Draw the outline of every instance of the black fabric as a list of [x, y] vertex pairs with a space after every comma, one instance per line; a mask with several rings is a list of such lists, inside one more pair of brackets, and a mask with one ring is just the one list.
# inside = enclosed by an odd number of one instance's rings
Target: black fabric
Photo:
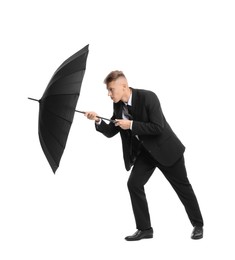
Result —
[[144, 186], [147, 182], [153, 173], [156, 167], [162, 172], [173, 188], [177, 194], [184, 206], [190, 221], [193, 226], [203, 226], [203, 220], [198, 203], [198, 202], [191, 185], [188, 179], [184, 161], [184, 157], [180, 158], [173, 166], [169, 167], [164, 166], [160, 164], [151, 157], [146, 150], [142, 150], [136, 161], [129, 178], [128, 183], [128, 187], [130, 195], [137, 228], [141, 230], [147, 229], [151, 227], [151, 223], [147, 200], [146, 198]]
[[80, 93], [80, 91], [86, 67], [86, 62], [88, 54], [88, 45], [80, 50], [65, 61], [56, 71], [50, 81], [42, 97], [39, 101], [40, 105], [39, 116], [39, 126], [38, 130], [41, 146], [54, 174], [58, 167], [65, 148], [68, 136], [73, 119], [76, 106]]
[[[126, 170], [130, 170], [133, 165], [133, 167], [128, 182], [128, 186], [131, 198], [133, 210], [135, 216], [137, 229], [144, 230], [151, 227], [149, 212], [144, 186], [147, 182], [156, 168], [158, 167], [175, 190], [185, 208], [192, 225], [203, 226], [203, 221], [197, 200], [191, 185], [187, 177], [187, 173], [185, 168], [183, 155], [185, 150], [184, 146], [171, 128], [166, 120], [162, 111], [160, 103], [155, 93], [146, 90], [132, 89], [132, 101], [131, 114], [133, 118], [132, 130], [124, 130], [112, 123], [108, 124], [102, 121], [100, 125], [96, 125], [96, 130], [111, 138], [119, 132], [122, 140], [123, 154]], [[113, 120], [122, 118], [123, 108], [122, 102], [114, 103], [114, 109], [112, 119]], [[133, 139], [137, 135], [140, 140]], [[130, 107], [127, 112], [130, 113]], [[135, 140], [135, 145], [132, 141]]]
[[[132, 130], [131, 131], [132, 136], [138, 136], [141, 143], [152, 156], [163, 165], [168, 166], [172, 165], [183, 155], [185, 148], [166, 120], [162, 111], [160, 103], [156, 94], [150, 91], [132, 88], [132, 99], [131, 114], [133, 118]], [[119, 133], [120, 133], [122, 139], [123, 155], [126, 170], [130, 170], [133, 164], [129, 157], [130, 149], [130, 141], [128, 141], [128, 136], [127, 132], [119, 127], [116, 127], [114, 123], [106, 124], [103, 120], [100, 125], [96, 125], [96, 130], [102, 133], [107, 137], [111, 137]], [[112, 120], [118, 119], [122, 119], [123, 106], [123, 102], [114, 103], [114, 108]]]

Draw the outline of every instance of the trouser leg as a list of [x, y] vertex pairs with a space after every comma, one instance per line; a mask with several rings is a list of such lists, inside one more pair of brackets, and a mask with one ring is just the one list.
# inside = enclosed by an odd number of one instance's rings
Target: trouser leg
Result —
[[143, 153], [141, 153], [138, 157], [132, 170], [129, 178], [127, 183], [129, 191], [132, 204], [133, 212], [135, 217], [136, 225], [137, 229], [142, 230], [143, 230], [147, 229], [151, 227], [151, 224], [149, 212], [148, 205], [144, 188], [144, 186], [147, 182], [151, 176], [156, 167], [154, 164], [150, 163], [148, 159], [145, 157]]
[[192, 187], [188, 179], [184, 161], [184, 157], [183, 156], [180, 160], [171, 167], [169, 167], [159, 166], [159, 168], [170, 183], [180, 199], [184, 206], [188, 216], [193, 226], [203, 226], [203, 220], [197, 199]]

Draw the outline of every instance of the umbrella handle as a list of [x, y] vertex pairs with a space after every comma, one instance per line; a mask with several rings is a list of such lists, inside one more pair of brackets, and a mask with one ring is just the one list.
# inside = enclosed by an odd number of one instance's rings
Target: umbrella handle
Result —
[[[96, 117], [110, 122], [115, 123], [115, 120], [111, 120], [103, 117], [98, 116]], [[84, 114], [87, 112], [76, 110], [74, 111], [80, 113]]]

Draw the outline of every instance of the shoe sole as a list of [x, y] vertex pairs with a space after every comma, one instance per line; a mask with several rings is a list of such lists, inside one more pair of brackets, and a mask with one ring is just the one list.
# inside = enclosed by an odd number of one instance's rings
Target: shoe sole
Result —
[[153, 235], [149, 235], [142, 238], [138, 239], [127, 239], [125, 238], [126, 241], [139, 241], [143, 239], [149, 239], [153, 238]]
[[192, 238], [191, 236], [191, 239], [196, 240], [202, 239], [203, 237], [203, 235], [200, 236]]

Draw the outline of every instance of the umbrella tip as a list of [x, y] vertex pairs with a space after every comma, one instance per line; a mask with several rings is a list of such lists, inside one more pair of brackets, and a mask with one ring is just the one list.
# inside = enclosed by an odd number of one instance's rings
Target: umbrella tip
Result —
[[32, 98], [28, 97], [29, 100], [38, 101], [39, 103], [39, 100]]

